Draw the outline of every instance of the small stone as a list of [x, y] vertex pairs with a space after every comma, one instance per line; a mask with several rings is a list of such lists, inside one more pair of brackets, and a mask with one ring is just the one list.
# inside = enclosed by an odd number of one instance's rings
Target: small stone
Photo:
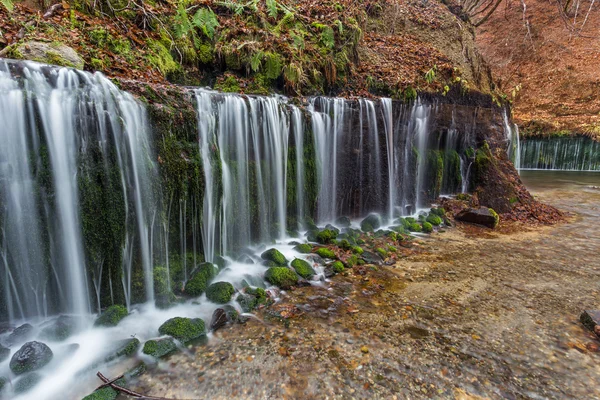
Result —
[[349, 344], [354, 344], [354, 340], [353, 340], [349, 338], [345, 340], [347, 341], [346, 342]]
[[369, 352], [369, 350], [367, 346], [362, 346], [360, 349], [360, 351], [364, 354], [370, 353]]

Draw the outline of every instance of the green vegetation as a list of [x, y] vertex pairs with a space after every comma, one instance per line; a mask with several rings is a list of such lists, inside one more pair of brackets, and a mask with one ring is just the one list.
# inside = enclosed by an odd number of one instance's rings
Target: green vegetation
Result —
[[494, 225], [494, 229], [499, 223], [499, 219], [500, 221], [499, 215], [491, 208], [489, 208], [489, 211], [494, 218], [495, 222]]
[[362, 247], [358, 246], [354, 246], [353, 248], [352, 246], [352, 252], [359, 255], [363, 254], [364, 251]]
[[294, 285], [296, 285], [298, 281], [298, 277], [295, 272], [290, 269], [286, 267], [271, 267], [266, 271], [265, 275], [265, 279], [272, 284], [279, 287], [283, 289], [287, 289]]
[[441, 225], [443, 222], [441, 218], [439, 216], [432, 213], [431, 213], [427, 216], [426, 221], [432, 225]]
[[145, 343], [142, 352], [145, 354], [158, 358], [163, 357], [177, 350], [177, 346], [174, 341], [170, 338], [164, 338], [166, 339], [149, 340]]
[[307, 254], [311, 252], [312, 248], [313, 247], [309, 244], [305, 243], [306, 244], [300, 244], [295, 246], [294, 249], [300, 253]]
[[314, 275], [315, 275], [315, 271], [307, 261], [296, 258], [292, 261], [291, 265], [299, 276], [305, 279], [308, 279]]
[[318, 255], [324, 258], [334, 259], [336, 257], [335, 253], [331, 250], [323, 247], [324, 248], [318, 248], [316, 252]]
[[321, 231], [316, 235], [316, 241], [321, 244], [329, 244], [337, 237], [337, 233], [334, 231], [329, 229], [325, 229]]
[[336, 273], [340, 273], [344, 272], [345, 269], [343, 263], [340, 261], [336, 261], [331, 264], [331, 266], [332, 270]]
[[285, 266], [288, 262], [284, 255], [281, 252], [274, 248], [267, 250], [261, 254], [261, 258], [264, 260], [270, 261], [280, 266]]
[[215, 303], [222, 304], [228, 303], [235, 292], [235, 289], [231, 283], [227, 282], [217, 282], [210, 285], [206, 290], [206, 295], [209, 300]]
[[183, 343], [186, 343], [201, 336], [205, 333], [205, 325], [203, 320], [198, 318], [194, 319], [177, 317], [168, 320], [159, 327], [159, 333], [162, 335], [169, 335]]
[[124, 318], [128, 315], [127, 308], [121, 305], [113, 305], [104, 311], [96, 320], [94, 324], [95, 326], [99, 326], [110, 327], [115, 326]]
[[427, 233], [431, 233], [433, 230], [433, 225], [431, 223], [427, 222], [423, 222], [422, 227], [423, 232]]
[[201, 263], [196, 269], [193, 273], [191, 277], [187, 282], [184, 290], [186, 295], [193, 296], [200, 296], [206, 289], [211, 280], [215, 277], [217, 271], [214, 265], [210, 263]]
[[382, 259], [384, 259], [388, 258], [388, 254], [386, 250], [380, 247], [379, 247], [375, 249], [376, 253], [380, 255]]
[[422, 228], [420, 224], [416, 222], [414, 222], [410, 224], [409, 229], [410, 232], [421, 232], [422, 230]]

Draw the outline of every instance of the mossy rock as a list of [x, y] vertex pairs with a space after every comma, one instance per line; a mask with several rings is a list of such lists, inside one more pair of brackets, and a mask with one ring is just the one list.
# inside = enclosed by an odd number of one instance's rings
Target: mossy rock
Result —
[[333, 230], [329, 229], [325, 229], [316, 234], [316, 241], [321, 244], [329, 244], [337, 237], [337, 233]]
[[0, 344], [0, 363], [7, 359], [10, 355], [11, 351], [10, 349], [5, 347]]
[[206, 289], [210, 282], [216, 275], [217, 271], [214, 265], [210, 263], [201, 263], [192, 274], [189, 280], [186, 282], [184, 290], [185, 294], [191, 296], [196, 297], [201, 295]]
[[352, 268], [356, 265], [357, 265], [359, 260], [357, 255], [351, 255], [346, 261], [345, 266], [348, 268]]
[[361, 221], [361, 230], [365, 232], [372, 232], [375, 230], [380, 228], [381, 224], [381, 219], [379, 215], [377, 214], [371, 214]]
[[429, 224], [437, 226], [441, 225], [443, 222], [443, 221], [440, 216], [431, 213], [427, 216], [426, 220]]
[[41, 330], [40, 335], [41, 338], [50, 340], [55, 341], [64, 341], [74, 333], [77, 325], [77, 320], [71, 317], [64, 316], [60, 316], [55, 320]]
[[344, 250], [351, 250], [352, 248], [352, 246], [350, 242], [346, 239], [343, 239], [338, 242], [338, 247]]
[[0, 394], [1, 394], [5, 386], [8, 381], [8, 379], [4, 377], [0, 377]]
[[112, 353], [105, 357], [104, 361], [109, 362], [118, 358], [124, 357], [128, 357], [136, 353], [141, 344], [138, 338], [131, 338], [130, 339], [126, 339], [118, 341], [115, 346], [115, 350]]
[[21, 394], [27, 392], [33, 388], [42, 380], [42, 376], [40, 374], [33, 372], [35, 373], [30, 373], [22, 377], [15, 383], [14, 388], [14, 394]]
[[272, 284], [279, 287], [283, 289], [287, 289], [297, 284], [298, 282], [298, 277], [295, 272], [290, 269], [286, 267], [272, 267], [267, 270], [265, 274], [265, 279]]
[[409, 229], [410, 232], [421, 232], [422, 230], [422, 228], [420, 224], [416, 222], [414, 222], [410, 224]]
[[491, 208], [489, 208], [489, 211], [490, 213], [493, 217], [495, 221], [493, 227], [494, 228], [499, 224], [499, 220], [500, 220], [498, 213], [497, 213]]
[[354, 246], [353, 248], [352, 246], [352, 252], [355, 254], [361, 255], [364, 251], [362, 247], [358, 246]]
[[148, 340], [144, 345], [142, 352], [147, 355], [157, 358], [163, 357], [177, 350], [177, 346], [172, 338], [164, 338], [162, 339], [152, 340]]
[[428, 233], [434, 232], [433, 231], [433, 226], [431, 223], [427, 222], [423, 222], [422, 224], [422, 228], [423, 232]]
[[413, 217], [406, 217], [405, 220], [408, 224], [408, 227], [412, 226], [410, 225], [416, 222], [416, 219]]
[[105, 310], [95, 321], [94, 326], [112, 327], [117, 325], [120, 321], [128, 315], [128, 312], [126, 307], [122, 305], [112, 305]]
[[[85, 396], [82, 400], [114, 400], [118, 397], [118, 392], [110, 386], [101, 388], [95, 391], [89, 395]], [[117, 384], [124, 383], [124, 379], [121, 378], [115, 382]]]
[[430, 211], [431, 213], [440, 217], [441, 217], [445, 216], [446, 212], [446, 210], [442, 207], [436, 207], [438, 208], [433, 207]]
[[35, 328], [31, 324], [27, 323], [14, 329], [12, 333], [8, 336], [7, 341], [6, 339], [7, 344], [11, 345], [23, 342], [33, 337], [35, 333]]
[[335, 253], [331, 250], [327, 248], [321, 247], [323, 248], [318, 248], [315, 253], [321, 257], [324, 258], [335, 259], [336, 257]]
[[300, 253], [305, 254], [311, 253], [312, 247], [310, 244], [306, 243], [304, 244], [299, 244], [294, 247], [294, 251], [295, 250]]
[[267, 298], [266, 291], [261, 288], [253, 288], [247, 287], [244, 291], [244, 293], [241, 293], [236, 299], [242, 308], [243, 312], [251, 312], [259, 306], [267, 303]]
[[261, 254], [261, 258], [264, 260], [271, 261], [275, 263], [280, 266], [286, 266], [288, 261], [287, 260], [283, 254], [278, 250], [274, 248], [267, 250]]
[[227, 282], [217, 282], [210, 285], [206, 290], [206, 295], [209, 300], [215, 303], [222, 304], [228, 303], [235, 292], [235, 289], [231, 283]]
[[15, 49], [11, 51], [11, 57], [15, 58], [35, 61], [47, 64], [70, 67], [82, 70], [84, 67], [84, 61], [73, 48], [61, 43], [48, 43], [42, 42], [30, 41], [19, 44]]
[[403, 218], [401, 217], [395, 222], [401, 225], [404, 229], [409, 229], [411, 222], [407, 219], [409, 218]]
[[315, 275], [315, 271], [312, 267], [307, 261], [300, 259], [297, 258], [292, 261], [291, 265], [299, 276], [305, 279], [309, 279], [311, 277]]
[[351, 220], [347, 217], [343, 216], [336, 219], [335, 224], [336, 225], [342, 227], [350, 227], [351, 225]]
[[33, 341], [24, 344], [12, 357], [9, 364], [11, 370], [17, 375], [37, 370], [48, 364], [53, 359], [53, 351], [45, 344], [37, 341]]
[[189, 318], [175, 317], [168, 320], [159, 327], [159, 333], [163, 335], [169, 335], [183, 343], [186, 343], [202, 336], [205, 332], [205, 325], [203, 320], [199, 318], [191, 319]]
[[344, 272], [345, 269], [343, 263], [340, 261], [336, 261], [331, 264], [331, 266], [332, 270], [336, 273], [340, 273]]

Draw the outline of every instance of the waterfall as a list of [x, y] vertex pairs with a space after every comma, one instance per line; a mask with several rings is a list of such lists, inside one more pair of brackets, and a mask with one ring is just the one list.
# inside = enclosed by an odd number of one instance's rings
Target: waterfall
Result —
[[517, 125], [510, 122], [506, 110], [503, 110], [503, 118], [505, 134], [507, 139], [508, 145], [507, 153], [509, 158], [513, 163], [518, 172], [521, 168], [520, 164], [521, 162], [521, 149], [519, 133], [519, 129]]
[[392, 101], [390, 98], [382, 98], [381, 100], [385, 133], [386, 141], [387, 165], [388, 167], [388, 218], [391, 224], [394, 218], [394, 209], [396, 204], [395, 193], [395, 187], [396, 185], [395, 180], [396, 162], [394, 148], [394, 129], [393, 124]]
[[585, 137], [562, 137], [558, 138], [527, 138], [522, 141], [520, 145], [520, 169], [572, 170], [573, 171], [596, 171], [600, 170], [600, 143], [589, 138]]
[[[4, 121], [0, 134], [3, 144], [0, 148], [0, 217], [1, 224], [0, 247], [3, 273], [2, 287], [8, 320], [59, 312], [86, 314], [99, 307], [101, 287], [112, 282], [112, 276], [123, 276], [123, 297], [127, 305], [131, 303], [131, 282], [134, 266], [142, 271], [145, 296], [137, 301], [152, 300], [154, 296], [153, 287], [152, 224], [158, 209], [151, 184], [155, 170], [144, 107], [100, 74], [90, 74], [65, 68], [56, 69], [33, 63], [1, 62], [0, 67], [0, 120]], [[94, 303], [87, 287], [90, 280], [96, 293]], [[141, 258], [134, 263], [134, 251]], [[122, 264], [122, 273], [114, 269]]]
[[291, 116], [294, 135], [296, 166], [295, 164], [296, 172], [295, 192], [296, 194], [296, 215], [298, 223], [298, 228], [300, 231], [303, 227], [302, 222], [305, 217], [305, 197], [304, 193], [305, 189], [305, 173], [304, 136], [304, 126], [301, 111], [298, 107], [292, 106]]
[[424, 105], [418, 100], [413, 105], [411, 120], [411, 126], [410, 130], [416, 141], [417, 161], [416, 187], [415, 204], [417, 208], [424, 206], [424, 191], [427, 184], [426, 179], [426, 175], [428, 155], [429, 136], [430, 132], [428, 124], [429, 120], [430, 106]]

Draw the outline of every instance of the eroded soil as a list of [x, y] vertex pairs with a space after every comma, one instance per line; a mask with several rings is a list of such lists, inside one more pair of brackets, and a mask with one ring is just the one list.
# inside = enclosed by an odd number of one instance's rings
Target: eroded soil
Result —
[[390, 267], [354, 269], [345, 276], [336, 276], [323, 287], [303, 287], [284, 295], [282, 302], [258, 313], [258, 319], [225, 328], [215, 333], [207, 345], [174, 355], [141, 377], [135, 389], [150, 395], [189, 399], [270, 398], [302, 399], [341, 398], [452, 398], [467, 399], [480, 398], [600, 398], [600, 353], [596, 352], [600, 342], [579, 324], [578, 317], [584, 308], [600, 308], [600, 241], [596, 226], [600, 212], [600, 189], [586, 184], [537, 192], [539, 198], [573, 214], [569, 222], [557, 226], [522, 230], [517, 233], [500, 233], [476, 229], [453, 229], [419, 241], [412, 254]]

